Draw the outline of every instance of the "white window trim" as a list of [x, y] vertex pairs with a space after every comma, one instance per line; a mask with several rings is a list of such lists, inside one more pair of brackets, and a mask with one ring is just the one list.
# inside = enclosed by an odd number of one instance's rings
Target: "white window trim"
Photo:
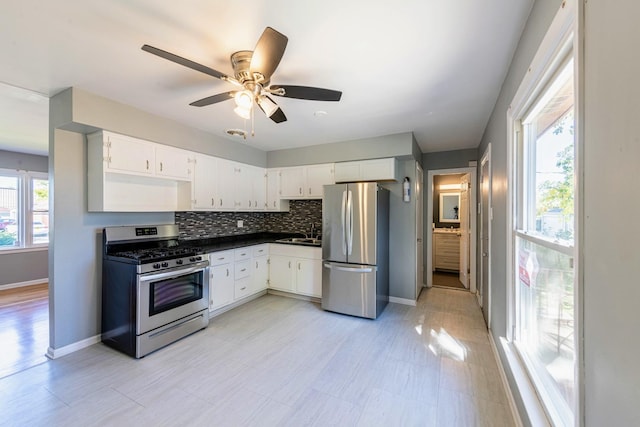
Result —
[[[507, 170], [508, 180], [507, 205], [507, 265], [506, 272], [507, 294], [507, 335], [504, 349], [513, 356], [507, 359], [512, 371], [523, 373], [527, 371], [514, 343], [516, 311], [514, 281], [515, 237], [519, 236], [545, 246], [553, 245], [553, 249], [575, 254], [574, 248], [561, 245], [538, 238], [519, 231], [515, 232], [516, 216], [522, 213], [516, 212], [517, 201], [515, 195], [518, 179], [515, 166], [518, 162], [516, 145], [522, 142], [522, 130], [517, 119], [523, 116], [531, 106], [530, 101], [538, 96], [558, 67], [572, 50], [574, 59], [575, 117], [576, 122], [574, 136], [576, 142], [575, 167], [576, 177], [580, 177], [582, 169], [582, 152], [579, 148], [582, 134], [583, 110], [581, 105], [582, 95], [582, 57], [583, 41], [581, 37], [584, 4], [575, 0], [565, 0], [549, 28], [507, 111]], [[583, 381], [582, 317], [582, 291], [581, 250], [578, 249], [575, 260], [576, 283], [575, 296], [576, 373], [576, 391], [575, 426], [584, 424]], [[547, 412], [546, 408], [541, 403], [529, 376], [520, 374], [515, 377], [517, 385], [522, 391], [523, 403], [530, 419], [546, 419], [551, 423], [557, 421], [556, 416]], [[582, 225], [582, 212], [580, 196], [582, 189], [581, 179], [577, 179], [575, 207], [576, 219], [576, 238], [574, 244], [579, 248]]]
[[0, 173], [4, 176], [13, 176], [19, 178], [18, 187], [18, 221], [20, 225], [18, 228], [18, 238], [21, 243], [19, 247], [12, 247], [0, 248], [0, 254], [5, 254], [38, 250], [44, 250], [48, 249], [49, 243], [40, 243], [34, 244], [33, 240], [31, 228], [27, 226], [27, 221], [31, 216], [33, 204], [31, 182], [33, 178], [47, 180], [49, 179], [48, 174], [43, 172], [6, 169], [0, 169]]

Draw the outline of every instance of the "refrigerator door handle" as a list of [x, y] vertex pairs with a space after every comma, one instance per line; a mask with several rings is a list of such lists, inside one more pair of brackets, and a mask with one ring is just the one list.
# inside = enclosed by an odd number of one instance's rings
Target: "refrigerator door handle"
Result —
[[342, 202], [341, 218], [342, 232], [341, 238], [342, 247], [342, 251], [343, 255], [347, 255], [346, 235], [347, 237], [346, 222], [347, 197], [347, 190], [343, 191]]
[[347, 205], [348, 205], [347, 209], [349, 217], [348, 218], [348, 237], [347, 248], [348, 250], [347, 254], [352, 256], [353, 240], [353, 195], [351, 190], [348, 191]]
[[373, 271], [373, 267], [355, 268], [338, 266], [330, 264], [325, 263], [324, 266], [325, 268], [348, 272], [359, 273], [369, 273]]

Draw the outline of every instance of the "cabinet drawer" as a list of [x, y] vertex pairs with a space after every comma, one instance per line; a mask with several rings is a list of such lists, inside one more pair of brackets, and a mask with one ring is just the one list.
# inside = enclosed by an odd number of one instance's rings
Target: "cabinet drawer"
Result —
[[255, 257], [264, 256], [269, 254], [267, 243], [262, 245], [258, 245], [251, 247], [252, 251], [252, 256]]
[[227, 251], [222, 251], [210, 253], [209, 256], [210, 265], [212, 266], [225, 264], [228, 263], [233, 262], [234, 258], [234, 250], [225, 250]]
[[244, 248], [239, 248], [234, 250], [234, 260], [236, 261], [243, 260], [247, 259], [251, 257], [251, 247], [242, 247]]
[[250, 280], [248, 277], [238, 280], [235, 281], [234, 294], [234, 299], [238, 299], [246, 296], [250, 294]]
[[250, 273], [250, 264], [251, 264], [250, 260], [246, 260], [244, 261], [236, 262], [234, 266], [234, 276], [236, 280], [241, 279], [247, 277], [249, 277]]

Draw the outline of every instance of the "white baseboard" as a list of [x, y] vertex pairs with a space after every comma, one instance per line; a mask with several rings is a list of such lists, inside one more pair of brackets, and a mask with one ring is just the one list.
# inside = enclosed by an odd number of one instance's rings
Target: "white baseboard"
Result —
[[0, 285], [0, 290], [3, 290], [16, 288], [29, 286], [38, 284], [47, 283], [48, 283], [48, 278], [42, 278], [44, 279], [33, 280], [15, 283]]
[[516, 427], [524, 427], [517, 407], [515, 401], [513, 394], [508, 382], [505, 371], [498, 353], [498, 351], [490, 330], [488, 333], [490, 343], [494, 357], [498, 366], [499, 374], [505, 390], [507, 398], [512, 414]]
[[412, 306], [416, 306], [416, 301], [414, 300], [402, 298], [394, 297], [389, 296], [389, 302], [395, 303]]
[[95, 336], [91, 337], [74, 343], [60, 348], [55, 349], [50, 347], [47, 350], [46, 357], [51, 359], [55, 359], [64, 356], [92, 345], [100, 342], [101, 338], [99, 334]]

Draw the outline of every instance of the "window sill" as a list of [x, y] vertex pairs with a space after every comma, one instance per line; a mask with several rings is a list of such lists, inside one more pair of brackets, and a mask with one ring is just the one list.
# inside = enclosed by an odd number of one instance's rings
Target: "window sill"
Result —
[[42, 251], [46, 251], [50, 248], [49, 247], [48, 245], [37, 245], [39, 246], [34, 246], [23, 248], [0, 248], [0, 255], [19, 253], [38, 252]]
[[534, 387], [529, 378], [513, 344], [501, 336], [500, 342], [505, 354], [509, 368], [512, 374], [514, 380], [528, 419], [530, 424], [534, 426], [551, 426], [546, 413], [541, 403]]

